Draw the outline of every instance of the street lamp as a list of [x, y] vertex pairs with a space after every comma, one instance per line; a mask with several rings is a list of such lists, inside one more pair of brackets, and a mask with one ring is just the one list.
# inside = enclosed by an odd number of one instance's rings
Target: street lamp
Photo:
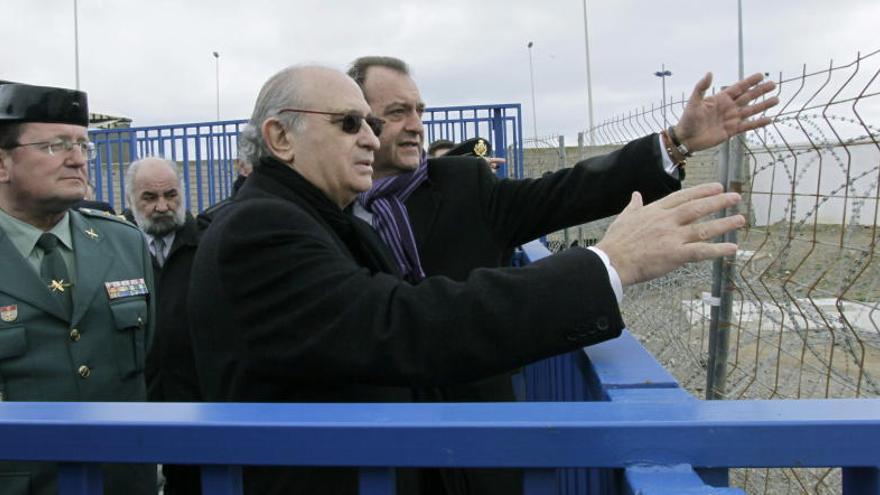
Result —
[[587, 9], [586, 0], [583, 0], [584, 25], [585, 37], [586, 74], [587, 78], [588, 110], [588, 123], [590, 146], [595, 145], [593, 122], [593, 105], [591, 81], [590, 54], [589, 49], [589, 41], [587, 15]]
[[219, 123], [220, 119], [220, 92], [219, 85], [220, 87], [219, 68], [219, 60], [220, 56], [218, 51], [213, 51], [213, 56], [216, 62], [215, 67], [216, 65], [216, 119]]
[[665, 82], [665, 78], [672, 75], [671, 71], [665, 69], [665, 64], [661, 64], [661, 71], [654, 72], [654, 75], [661, 78], [662, 82], [662, 112], [664, 124], [664, 128], [668, 126], [666, 114], [666, 97]]
[[74, 0], [74, 23], [75, 45], [75, 89], [80, 90], [80, 80], [79, 59], [78, 36], [78, 5], [77, 0]]
[[536, 112], [535, 96], [534, 79], [533, 62], [532, 57], [532, 52], [533, 42], [529, 41], [527, 46], [529, 54], [530, 79], [531, 89], [532, 102], [533, 118], [533, 134], [536, 146], [538, 137], [537, 133]]

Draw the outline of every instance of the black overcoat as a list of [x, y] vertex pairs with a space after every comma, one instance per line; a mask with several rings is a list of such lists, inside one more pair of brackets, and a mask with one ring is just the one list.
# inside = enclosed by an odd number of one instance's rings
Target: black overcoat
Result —
[[[461, 281], [476, 268], [506, 266], [514, 248], [541, 236], [562, 229], [617, 214], [626, 206], [633, 191], [640, 191], [646, 204], [681, 188], [680, 183], [664, 172], [657, 134], [633, 141], [613, 153], [584, 160], [573, 166], [534, 180], [505, 180], [497, 178], [481, 158], [453, 156], [428, 159], [428, 180], [413, 192], [406, 202], [422, 266], [427, 276], [442, 275]], [[473, 382], [420, 391], [420, 400], [458, 402], [498, 402], [515, 400], [510, 372]], [[459, 487], [451, 491], [481, 495], [521, 493], [521, 474], [515, 470], [469, 470], [446, 473], [443, 484]], [[564, 286], [558, 286], [556, 292], [567, 290]]]
[[[287, 180], [266, 172], [262, 163], [249, 178], [233, 203], [217, 217], [202, 237], [194, 264], [189, 295], [194, 349], [202, 390], [207, 401], [272, 402], [389, 402], [413, 400], [412, 389], [465, 383], [498, 374], [544, 358], [619, 336], [624, 325], [603, 264], [597, 255], [585, 249], [569, 250], [521, 269], [473, 270], [464, 283], [437, 276], [414, 286], [402, 281], [371, 227], [352, 216], [347, 226], [368, 253], [352, 251], [329, 222]], [[355, 469], [245, 469], [245, 483], [248, 493], [357, 493]], [[410, 486], [400, 493], [417, 493]]]

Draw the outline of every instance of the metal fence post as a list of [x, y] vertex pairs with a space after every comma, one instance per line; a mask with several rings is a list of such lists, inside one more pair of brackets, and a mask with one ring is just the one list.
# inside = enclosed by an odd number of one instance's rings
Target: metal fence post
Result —
[[[727, 365], [734, 287], [733, 280], [735, 261], [735, 256], [716, 259], [713, 263], [713, 283], [711, 303], [711, 314], [707, 371], [706, 400], [723, 399], [726, 392]], [[722, 145], [719, 167], [719, 177], [727, 192], [742, 192], [742, 173], [743, 147], [740, 137], [728, 141]], [[739, 207], [735, 205], [730, 208], [721, 211], [718, 217], [739, 214]], [[736, 243], [738, 238], [736, 231], [731, 231], [724, 236], [723, 241]]]
[[585, 159], [585, 137], [583, 132], [578, 132], [578, 156], [577, 160], [579, 161]]
[[[565, 140], [563, 134], [558, 136], [559, 149], [558, 154], [559, 160], [559, 164], [558, 169], [561, 170], [565, 168], [567, 163], [567, 157], [566, 153]], [[570, 244], [569, 239], [569, 231], [567, 227], [563, 231], [563, 239], [564, 243], [560, 250], [567, 248]]]

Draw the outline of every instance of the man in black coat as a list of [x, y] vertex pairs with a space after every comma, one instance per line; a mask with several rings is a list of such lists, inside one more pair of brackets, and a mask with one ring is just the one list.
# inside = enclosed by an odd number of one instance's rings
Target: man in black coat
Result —
[[[185, 208], [183, 178], [178, 165], [174, 162], [159, 158], [150, 157], [133, 162], [126, 171], [126, 183], [130, 208], [127, 214], [143, 233], [151, 253], [155, 278], [157, 305], [157, 328], [152, 348], [147, 357], [146, 370], [148, 400], [156, 402], [191, 402], [201, 400], [190, 340], [187, 295], [193, 261], [198, 243], [198, 233], [195, 220]], [[185, 466], [163, 465], [166, 482], [164, 490], [165, 495], [200, 493], [199, 469]]]
[[[750, 102], [774, 88], [772, 82], [759, 85], [760, 77], [755, 75], [704, 101], [702, 94], [710, 85], [709, 75], [699, 83], [680, 123], [670, 129], [635, 140], [611, 154], [584, 160], [570, 168], [551, 173], [538, 180], [501, 180], [478, 158], [447, 156], [423, 160], [424, 129], [421, 116], [425, 104], [405, 62], [393, 57], [362, 57], [353, 62], [348, 73], [362, 88], [373, 113], [387, 121], [380, 138], [381, 145], [374, 164], [376, 184], [370, 192], [360, 196], [354, 213], [371, 223], [399, 257], [399, 266], [410, 281], [417, 282], [426, 276], [443, 275], [461, 282], [476, 268], [507, 266], [513, 248], [548, 233], [620, 213], [637, 190], [648, 203], [680, 189], [679, 171], [688, 153], [712, 147], [730, 136], [769, 122], [766, 118], [751, 122], [744, 120], [774, 104], [773, 98], [754, 106]], [[437, 388], [424, 396], [423, 400], [459, 402], [515, 400], [510, 373], [473, 382]], [[445, 483], [471, 487], [468, 494], [521, 493], [520, 475], [515, 470], [499, 471], [471, 470], [445, 473]], [[670, 136], [686, 141], [681, 151]], [[398, 207], [394, 217], [383, 213]], [[413, 249], [398, 248], [413, 242]], [[402, 218], [408, 218], [408, 225], [400, 226]]]
[[[625, 286], [659, 276], [687, 262], [735, 253], [735, 244], [706, 244], [702, 235], [715, 236], [745, 224], [742, 216], [701, 222], [699, 232], [690, 223], [738, 201], [737, 194], [722, 194], [719, 183], [685, 190], [643, 208], [637, 193], [595, 250], [571, 249], [524, 268], [476, 269], [463, 283], [436, 276], [414, 285], [400, 279], [396, 263], [369, 225], [352, 215], [349, 207], [358, 193], [370, 190], [382, 121], [373, 116], [358, 86], [343, 74], [320, 66], [291, 67], [270, 78], [259, 93], [250, 124], [255, 128], [254, 170], [231, 205], [221, 211], [205, 233], [195, 259], [189, 295], [194, 349], [202, 393], [207, 401], [300, 402], [405, 402], [414, 400], [414, 389], [468, 382], [498, 374], [544, 358], [615, 337], [623, 329], [610, 272]], [[247, 493], [357, 493], [356, 468], [244, 468], [244, 482]], [[398, 473], [399, 494], [427, 493], [417, 470]]]

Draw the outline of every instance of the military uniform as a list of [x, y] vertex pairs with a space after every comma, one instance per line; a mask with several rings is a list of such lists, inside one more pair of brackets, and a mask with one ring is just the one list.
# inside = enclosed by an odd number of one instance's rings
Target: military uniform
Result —
[[[84, 140], [89, 122], [87, 95], [81, 91], [0, 81], [0, 199], [4, 205], [0, 212], [0, 401], [146, 401], [145, 358], [154, 332], [155, 308], [151, 259], [141, 234], [134, 226], [107, 213], [89, 209], [69, 210], [77, 202], [70, 182], [58, 183], [59, 177], [84, 179], [87, 160], [93, 158], [94, 146]], [[46, 495], [58, 493], [56, 464], [45, 462], [0, 462], [0, 495]], [[103, 466], [104, 493], [126, 495], [156, 493], [156, 465], [109, 465]], [[46, 130], [45, 124], [66, 124], [52, 127], [46, 141], [21, 143], [19, 125], [28, 125], [28, 130]]]
[[[4, 230], [0, 229], [0, 325], [0, 387], [4, 400], [17, 401], [146, 401], [144, 373], [145, 356], [154, 331], [153, 276], [149, 253], [140, 232], [132, 225], [104, 212], [83, 209], [69, 212], [70, 239], [73, 249], [73, 312], [68, 317], [34, 267], [21, 253]], [[55, 493], [53, 465], [45, 463], [0, 463], [0, 493]], [[105, 493], [155, 493], [155, 466], [105, 465]]]

